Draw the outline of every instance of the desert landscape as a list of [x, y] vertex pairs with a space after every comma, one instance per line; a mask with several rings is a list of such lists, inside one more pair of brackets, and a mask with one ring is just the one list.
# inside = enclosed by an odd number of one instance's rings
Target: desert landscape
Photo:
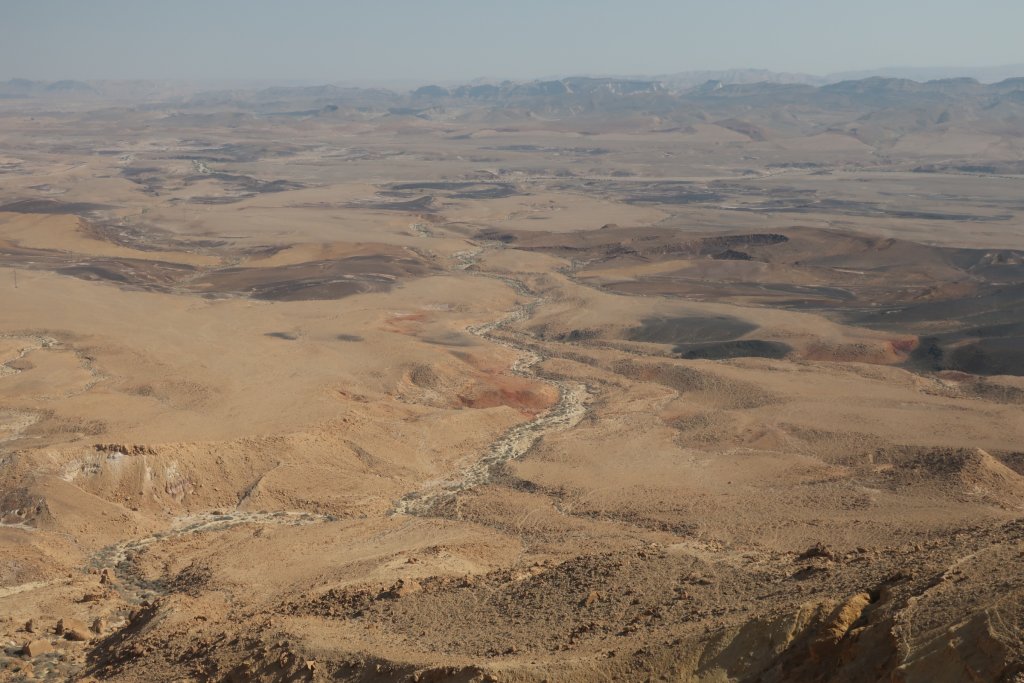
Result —
[[127, 83], [0, 82], [0, 680], [105, 681], [1004, 681], [1024, 681], [1024, 79], [915, 81], [876, 77], [825, 84], [709, 81], [698, 85], [604, 77], [426, 87], [406, 92], [330, 86], [179, 92]]

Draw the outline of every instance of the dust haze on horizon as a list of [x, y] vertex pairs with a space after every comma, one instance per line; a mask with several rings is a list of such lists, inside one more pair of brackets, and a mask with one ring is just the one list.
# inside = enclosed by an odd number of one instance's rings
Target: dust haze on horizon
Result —
[[570, 75], [651, 75], [690, 71], [753, 68], [820, 75], [894, 67], [960, 67], [939, 72], [958, 76], [965, 68], [1024, 63], [1016, 29], [1024, 20], [1024, 5], [1006, 0], [936, 0], [923, 11], [919, 2], [870, 0], [856, 4], [791, 0], [768, 3], [743, 0], [715, 5], [686, 1], [653, 0], [629, 5], [606, 1], [567, 0], [554, 6], [534, 0], [507, 5], [450, 0], [431, 3], [304, 0], [294, 3], [230, 0], [209, 5], [194, 0], [165, 4], [104, 0], [86, 4], [62, 0], [8, 3], [0, 12], [0, 77], [47, 80], [152, 79], [386, 84], [466, 81], [478, 78], [528, 79]]

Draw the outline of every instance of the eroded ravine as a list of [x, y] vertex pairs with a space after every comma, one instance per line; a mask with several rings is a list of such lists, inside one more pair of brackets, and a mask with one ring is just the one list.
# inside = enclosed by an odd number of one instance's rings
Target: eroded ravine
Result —
[[245, 524], [296, 526], [335, 521], [335, 516], [293, 511], [255, 512], [232, 510], [180, 516], [173, 521], [167, 529], [145, 537], [126, 540], [103, 548], [92, 556], [88, 567], [95, 570], [111, 567], [118, 569], [117, 590], [129, 604], [137, 604], [143, 600], [166, 593], [166, 587], [163, 579], [147, 579], [133, 572], [124, 571], [135, 555], [142, 553], [155, 544], [194, 534], [222, 531]]
[[[453, 479], [430, 483], [401, 497], [392, 510], [392, 514], [421, 515], [428, 514], [441, 504], [450, 501], [461, 492], [489, 483], [504, 463], [521, 458], [545, 435], [570, 429], [580, 422], [588, 410], [590, 391], [585, 384], [544, 377], [535, 371], [536, 366], [547, 358], [543, 354], [504, 335], [495, 335], [496, 331], [531, 318], [536, 310], [545, 303], [546, 299], [533, 293], [524, 282], [507, 276], [478, 272], [472, 274], [502, 280], [521, 296], [533, 296], [533, 300], [517, 307], [501, 318], [466, 328], [469, 333], [517, 352], [520, 356], [509, 369], [512, 374], [551, 385], [557, 389], [559, 398], [553, 407], [530, 420], [512, 427], [493, 442], [481, 458], [461, 470]], [[476, 250], [455, 255], [460, 260], [459, 270], [468, 270], [492, 243], [488, 243]]]
[[[492, 443], [478, 460], [460, 470], [453, 479], [426, 483], [423, 487], [402, 496], [392, 510], [392, 514], [426, 515], [440, 503], [451, 499], [461, 492], [488, 483], [503, 464], [522, 457], [545, 435], [573, 428], [585, 415], [591, 394], [585, 384], [543, 377], [534, 368], [547, 357], [528, 346], [496, 332], [518, 322], [528, 320], [545, 301], [520, 280], [498, 274], [473, 272], [477, 276], [501, 280], [521, 296], [534, 298], [497, 319], [466, 328], [472, 334], [515, 351], [520, 355], [508, 370], [513, 374], [551, 385], [557, 389], [559, 398], [553, 407], [526, 422], [515, 425]], [[124, 569], [126, 560], [153, 545], [179, 536], [218, 531], [242, 524], [274, 524], [299, 525], [332, 521], [334, 517], [310, 513], [286, 511], [258, 513], [234, 510], [178, 517], [165, 531], [142, 538], [131, 539], [103, 548], [92, 557], [88, 565], [97, 569], [108, 566]], [[121, 574], [122, 595], [132, 603], [165, 592], [160, 581], [150, 581], [128, 574]], [[500, 244], [487, 243], [481, 248], [458, 255], [459, 270], [468, 271], [488, 248], [500, 248]]]

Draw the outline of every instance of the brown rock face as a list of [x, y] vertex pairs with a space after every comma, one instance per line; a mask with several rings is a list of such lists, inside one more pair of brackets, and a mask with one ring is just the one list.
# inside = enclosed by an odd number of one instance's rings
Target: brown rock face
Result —
[[100, 584], [109, 585], [113, 583], [115, 578], [113, 570], [110, 568], [103, 568], [100, 574]]
[[830, 616], [821, 635], [812, 642], [810, 648], [811, 656], [816, 659], [822, 658], [846, 635], [861, 616], [871, 602], [869, 593], [857, 593], [839, 605]]
[[399, 579], [389, 591], [390, 595], [396, 598], [400, 598], [408, 596], [418, 592], [422, 589], [421, 583], [413, 579]]
[[56, 635], [63, 635], [64, 638], [71, 641], [86, 641], [91, 640], [92, 636], [87, 625], [76, 619], [65, 618], [58, 621], [55, 630]]
[[22, 647], [22, 653], [31, 658], [53, 651], [53, 648], [51, 644], [48, 640], [40, 639], [36, 639], [28, 642]]
[[69, 641], [86, 642], [92, 640], [92, 635], [89, 630], [82, 628], [65, 629], [64, 638]]

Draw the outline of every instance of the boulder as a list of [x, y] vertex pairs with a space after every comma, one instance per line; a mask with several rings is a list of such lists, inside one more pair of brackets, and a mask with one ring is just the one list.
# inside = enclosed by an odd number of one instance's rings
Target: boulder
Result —
[[422, 588], [421, 584], [417, 581], [413, 579], [399, 579], [392, 587], [390, 590], [391, 595], [397, 598], [402, 598], [420, 591]]
[[88, 629], [82, 628], [65, 629], [64, 636], [65, 639], [71, 641], [86, 642], [92, 640], [92, 634]]
[[31, 658], [53, 651], [53, 647], [49, 641], [44, 639], [36, 639], [27, 642], [22, 649], [22, 653]]
[[810, 642], [810, 653], [812, 660], [818, 661], [828, 658], [833, 653], [836, 646], [851, 630], [852, 626], [860, 619], [865, 610], [871, 603], [870, 595], [866, 592], [852, 595], [843, 602], [837, 605], [827, 619], [818, 635]]
[[63, 618], [56, 623], [55, 634], [62, 635], [65, 639], [73, 641], [89, 641], [92, 637], [88, 628], [84, 623], [78, 620], [69, 618]]
[[819, 542], [798, 555], [797, 559], [802, 560], [817, 558], [822, 558], [833, 561], [838, 559], [837, 553], [831, 547]]

